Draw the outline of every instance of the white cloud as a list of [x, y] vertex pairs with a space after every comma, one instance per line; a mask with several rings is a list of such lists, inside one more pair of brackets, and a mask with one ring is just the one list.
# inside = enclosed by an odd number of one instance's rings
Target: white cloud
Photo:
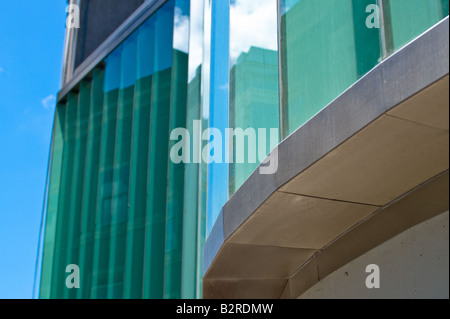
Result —
[[177, 8], [175, 9], [174, 34], [173, 46], [176, 49], [189, 54], [189, 82], [195, 77], [197, 67], [202, 63], [203, 57], [203, 0], [191, 0], [190, 17], [182, 14], [181, 10]]
[[189, 48], [190, 52], [189, 61], [189, 82], [195, 77], [196, 70], [201, 63], [202, 65], [203, 55], [203, 0], [195, 0], [191, 2], [191, 7], [190, 11], [191, 19], [190, 39]]
[[189, 17], [182, 14], [181, 10], [178, 8], [175, 9], [174, 33], [173, 46], [174, 48], [183, 52], [188, 53], [188, 49], [189, 43], [188, 44], [189, 32]]
[[5, 71], [1, 66], [0, 69], [0, 73], [5, 72]]
[[[244, 52], [248, 52], [251, 46], [272, 50], [277, 50], [278, 45], [277, 40], [277, 0], [260, 0], [256, 1], [242, 0], [237, 0], [231, 5], [230, 12], [230, 59], [232, 64], [234, 64], [239, 55]], [[203, 21], [204, 7], [203, 9], [204, 0], [191, 0], [190, 19], [182, 14], [181, 10], [176, 9], [175, 15], [174, 48], [184, 52], [189, 52], [189, 82], [194, 78], [196, 69], [203, 62], [203, 45], [204, 41], [203, 28], [203, 22], [205, 22], [205, 28], [209, 28], [208, 21]], [[189, 43], [185, 40], [189, 38]]]
[[45, 109], [52, 108], [55, 106], [56, 101], [56, 97], [54, 95], [50, 95], [40, 101]]
[[277, 0], [260, 0], [256, 1], [240, 0], [236, 0], [235, 4], [232, 4], [230, 10], [230, 56], [232, 65], [242, 52], [248, 52], [251, 46], [273, 50], [277, 50]]

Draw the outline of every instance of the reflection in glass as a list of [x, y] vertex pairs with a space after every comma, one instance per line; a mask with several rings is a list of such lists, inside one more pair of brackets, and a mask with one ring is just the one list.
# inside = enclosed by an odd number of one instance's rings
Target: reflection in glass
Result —
[[190, 19], [191, 21], [189, 35], [189, 59], [186, 126], [191, 138], [190, 145], [193, 147], [191, 151], [192, 155], [189, 163], [185, 164], [184, 201], [183, 209], [184, 217], [183, 225], [182, 254], [183, 261], [182, 266], [182, 275], [183, 281], [181, 297], [186, 298], [193, 296], [200, 299], [202, 295], [201, 282], [202, 284], [202, 250], [205, 239], [206, 231], [206, 207], [203, 199], [206, 194], [201, 188], [200, 177], [200, 169], [203, 164], [194, 162], [193, 157], [196, 152], [200, 156], [201, 148], [195, 149], [193, 145], [202, 145], [199, 140], [194, 143], [194, 139], [200, 138], [200, 133], [195, 131], [201, 131], [201, 126], [194, 129], [194, 121], [202, 121], [202, 70], [203, 48], [202, 44], [203, 38], [203, 0], [190, 0]]
[[[190, 0], [169, 0], [112, 52], [58, 105], [55, 115], [50, 182], [40, 294], [44, 298], [180, 298], [183, 290], [185, 299], [199, 296], [196, 276], [193, 282], [188, 276], [200, 273], [197, 254], [182, 258], [183, 236], [192, 242], [195, 249], [201, 249], [196, 228], [190, 235], [183, 233], [184, 223], [183, 217], [185, 168], [183, 164], [175, 165], [169, 162], [170, 130], [177, 127], [186, 127], [187, 118], [189, 15]], [[67, 289], [65, 267], [73, 263], [80, 266], [80, 289]], [[192, 94], [192, 112], [199, 114], [198, 95]], [[182, 277], [183, 262], [193, 266], [186, 278]]]
[[[237, 0], [231, 2], [230, 13], [230, 57], [231, 61], [230, 82], [230, 128], [254, 129], [257, 133], [259, 128], [267, 129], [266, 143], [265, 147], [266, 155], [271, 151], [270, 147], [269, 128], [279, 128], [278, 62], [277, 11], [277, 0], [252, 1], [246, 0]], [[233, 160], [229, 169], [229, 192], [231, 197], [260, 163], [258, 159], [259, 147], [264, 147], [256, 143], [255, 147], [250, 147], [248, 138], [246, 139], [244, 163], [237, 163], [236, 153], [236, 137], [233, 137]]]
[[[210, 10], [211, 16], [209, 21], [211, 26], [210, 47], [210, 76], [209, 80], [210, 94], [208, 118], [209, 122], [207, 127], [218, 129], [222, 134], [229, 125], [229, 49], [230, 45], [229, 40], [229, 1], [212, 1]], [[221, 211], [222, 207], [228, 199], [228, 187], [229, 169], [228, 164], [223, 163], [223, 158], [221, 163], [212, 162], [208, 165], [207, 172], [207, 233], [209, 233]], [[223, 147], [226, 149], [226, 144], [222, 140]], [[214, 149], [209, 154], [214, 155]], [[209, 140], [212, 141], [213, 137]]]
[[369, 4], [376, 4], [376, 0], [304, 0], [300, 1], [286, 0], [281, 0], [281, 45], [280, 52], [281, 56], [282, 80], [283, 138], [301, 126], [358, 79], [377, 64], [381, 56], [379, 31], [375, 28], [367, 28], [365, 22], [367, 17], [366, 8]]
[[383, 0], [383, 9], [385, 18], [387, 35], [386, 34], [387, 43], [390, 53], [397, 50], [441, 20], [449, 14], [449, 0], [443, 0]]

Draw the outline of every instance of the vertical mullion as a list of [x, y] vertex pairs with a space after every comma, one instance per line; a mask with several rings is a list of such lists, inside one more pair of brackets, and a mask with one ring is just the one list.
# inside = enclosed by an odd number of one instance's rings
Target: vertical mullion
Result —
[[384, 8], [383, 0], [377, 0], [377, 4], [379, 9], [380, 18], [379, 16], [380, 30], [380, 40], [382, 51], [382, 58], [385, 59], [388, 55], [388, 53], [386, 41], [386, 32]]
[[288, 122], [287, 118], [284, 117], [286, 112], [283, 106], [283, 91], [282, 78], [283, 74], [282, 65], [282, 57], [281, 44], [282, 46], [281, 37], [281, 32], [282, 28], [281, 21], [281, 0], [277, 0], [277, 40], [278, 62], [278, 91], [279, 97], [278, 95], [279, 105], [279, 131], [280, 141], [288, 134], [286, 133], [289, 129], [285, 128]]
[[390, 11], [390, 0], [377, 0], [380, 11], [380, 40], [382, 48], [383, 59], [387, 58], [389, 55], [393, 53], [394, 49], [393, 36], [392, 23]]
[[[199, 121], [201, 117], [201, 65], [196, 65], [193, 56], [196, 52], [193, 50], [203, 50], [196, 47], [197, 39], [201, 38], [202, 34], [195, 34], [196, 30], [193, 24], [200, 20], [203, 22], [203, 0], [190, 0], [190, 11], [189, 60], [189, 70], [186, 118], [186, 127], [190, 135], [190, 142], [192, 146], [192, 155], [189, 162], [185, 164], [184, 196], [183, 213], [182, 263], [181, 276], [181, 298], [196, 298], [197, 282], [199, 279], [197, 276], [199, 245], [198, 239], [199, 225], [198, 217], [200, 213], [198, 209], [199, 197], [199, 170], [200, 164], [195, 161], [197, 157], [201, 157], [201, 148], [196, 149], [193, 144], [198, 143], [199, 147], [201, 142], [195, 134], [194, 121]], [[198, 13], [194, 8], [199, 8]]]
[[[185, 165], [184, 209], [182, 251], [182, 298], [195, 298], [196, 294], [197, 266], [198, 242], [198, 238], [197, 234], [199, 230], [198, 214], [199, 216], [198, 204], [199, 198], [198, 194], [199, 190], [199, 163], [190, 162]], [[199, 71], [196, 77], [189, 82], [187, 120], [187, 128], [191, 136], [191, 145], [193, 145], [193, 141], [196, 137], [194, 134], [193, 120], [200, 120], [200, 77], [201, 73]], [[191, 156], [199, 156], [194, 154]]]
[[[203, 0], [203, 33], [203, 51], [204, 49], [201, 71], [201, 101], [200, 103], [201, 109], [200, 113], [201, 123], [200, 133], [209, 127], [210, 95], [211, 88], [210, 77], [211, 53], [211, 2], [208, 0]], [[197, 220], [198, 224], [197, 241], [197, 276], [196, 297], [201, 299], [202, 295], [203, 260], [203, 246], [207, 233], [207, 225], [208, 181], [208, 164], [201, 160], [200, 161], [198, 177], [199, 184], [197, 197], [198, 199], [198, 216]], [[208, 142], [199, 137], [200, 149], [200, 154]]]
[[278, 53], [279, 75], [279, 87], [280, 119], [280, 141], [286, 138], [291, 130], [289, 123], [289, 108], [288, 104], [289, 100], [288, 83], [288, 74], [286, 69], [287, 63], [287, 38], [286, 34], [287, 30], [286, 23], [286, 17], [283, 21], [283, 15], [282, 0], [278, 0]]

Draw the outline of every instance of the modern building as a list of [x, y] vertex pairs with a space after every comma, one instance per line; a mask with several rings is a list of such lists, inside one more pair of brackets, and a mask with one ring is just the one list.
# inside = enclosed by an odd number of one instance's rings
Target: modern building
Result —
[[[56, 107], [44, 213], [39, 285], [39, 298], [345, 298], [448, 297], [449, 123], [449, 41], [448, 0], [71, 0], [79, 11], [80, 27], [67, 29], [61, 88]], [[66, 286], [68, 264], [79, 267], [79, 289]], [[380, 288], [366, 286], [366, 278], [379, 275]], [[188, 140], [180, 139], [179, 129], [187, 129]], [[75, 19], [74, 8], [70, 6], [68, 19]], [[267, 173], [268, 164], [276, 169]]]
[[[197, 201], [186, 197], [185, 182], [192, 180], [184, 173], [197, 169], [171, 163], [169, 158], [171, 129], [186, 126], [187, 116], [196, 117], [195, 112], [199, 113], [199, 79], [195, 77], [188, 83], [189, 60], [188, 49], [189, 29], [182, 23], [189, 23], [189, 1], [102, 1], [77, 1], [80, 11], [80, 28], [68, 29], [63, 84], [58, 96], [53, 133], [40, 290], [40, 298], [196, 298], [201, 296], [201, 250], [204, 239], [197, 229], [204, 228], [204, 211], [197, 210]], [[69, 289], [66, 285], [66, 267], [70, 264], [78, 265], [80, 274], [80, 289]]]

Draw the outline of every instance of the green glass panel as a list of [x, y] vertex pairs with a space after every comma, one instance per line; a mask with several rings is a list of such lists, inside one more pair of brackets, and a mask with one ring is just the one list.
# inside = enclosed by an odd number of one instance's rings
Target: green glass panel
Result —
[[122, 44], [121, 61], [121, 78], [119, 94], [119, 101], [117, 114], [117, 127], [116, 146], [114, 164], [112, 210], [110, 239], [109, 264], [108, 293], [108, 298], [124, 298], [124, 288], [124, 268], [128, 211], [128, 196], [130, 173], [131, 140], [132, 132], [134, 93], [135, 89], [137, 46], [137, 38], [134, 33]]
[[[183, 162], [178, 164], [173, 163], [168, 156], [167, 160], [169, 161], [168, 172], [167, 209], [166, 225], [164, 292], [164, 298], [171, 299], [181, 298], [182, 252], [183, 226], [184, 190], [185, 166]], [[185, 50], [189, 47], [189, 30], [176, 22], [179, 21], [189, 21], [190, 7], [189, 1], [183, 0], [175, 0], [173, 53], [170, 108], [170, 125], [168, 135], [173, 130], [179, 128], [186, 128], [187, 100], [188, 62], [188, 54]], [[169, 141], [169, 149], [175, 145], [176, 141]]]
[[64, 150], [62, 160], [61, 182], [58, 203], [58, 212], [54, 254], [52, 274], [52, 281], [51, 298], [63, 298], [66, 288], [65, 282], [66, 276], [67, 258], [69, 249], [68, 244], [69, 240], [70, 216], [71, 194], [72, 182], [74, 178], [74, 165], [76, 137], [78, 102], [77, 95], [73, 94], [69, 94], [67, 98], [66, 112], [64, 130]]
[[41, 275], [40, 298], [47, 299], [51, 297], [53, 266], [53, 261], [55, 257], [54, 253], [55, 249], [56, 239], [59, 195], [61, 184], [62, 162], [64, 146], [64, 138], [65, 114], [67, 107], [63, 104], [58, 104], [56, 108], [54, 122], [52, 141], [51, 166], [47, 209], [44, 240], [44, 244]]
[[[249, 129], [255, 133], [247, 135], [244, 147], [239, 149], [239, 142], [237, 137], [233, 137], [233, 162], [230, 166], [230, 196], [234, 194], [250, 175], [256, 169], [263, 159], [258, 156], [261, 147], [265, 149], [261, 151], [266, 155], [278, 144], [278, 135], [271, 146], [269, 134], [271, 128], [279, 128], [278, 62], [278, 55], [276, 51], [255, 47], [251, 47], [248, 52], [244, 52], [240, 54], [235, 65], [231, 68], [230, 93], [230, 128], [245, 130]], [[238, 152], [245, 152], [243, 164], [238, 162]], [[266, 133], [264, 146], [257, 142], [265, 137], [259, 135], [260, 131]], [[258, 129], [266, 129], [261, 131]]]
[[[87, 136], [90, 102], [91, 85], [90, 82], [82, 81], [80, 84], [80, 91], [78, 97], [77, 114], [75, 132], [75, 141], [74, 168], [72, 181], [69, 187], [71, 191], [69, 205], [68, 237], [67, 246], [68, 250], [65, 265], [79, 265], [79, 259], [81, 220], [81, 212], [83, 192], [85, 183], [84, 180]], [[76, 298], [76, 289], [68, 289], [66, 286], [64, 293], [64, 298]]]
[[137, 46], [137, 78], [135, 90], [134, 120], [133, 129], [131, 164], [130, 191], [129, 199], [130, 201], [127, 232], [127, 240], [125, 266], [125, 298], [143, 298], [143, 292], [144, 256], [146, 207], [148, 168], [149, 142], [150, 119], [152, 92], [152, 86], [154, 67], [154, 48], [155, 18], [152, 17], [140, 27], [138, 35]]
[[[230, 58], [231, 62], [230, 79], [230, 128], [243, 130], [246, 134], [244, 145], [240, 147], [243, 138], [232, 137], [233, 147], [233, 159], [229, 169], [229, 196], [233, 195], [237, 190], [264, 159], [257, 155], [261, 152], [265, 157], [278, 142], [278, 138], [270, 145], [269, 133], [271, 128], [279, 129], [278, 61], [277, 10], [277, 0], [262, 0], [257, 2], [250, 0], [236, 0], [231, 3], [230, 16]], [[247, 28], [242, 28], [242, 21], [249, 21]], [[259, 138], [265, 139], [265, 143], [258, 143]], [[267, 136], [260, 136], [265, 132]], [[259, 36], [262, 32], [265, 36]]]
[[171, 68], [173, 52], [172, 47], [174, 5], [173, 1], [169, 1], [156, 13], [155, 30], [155, 59], [151, 101], [150, 130], [149, 154], [147, 211], [145, 229], [144, 274], [143, 293], [145, 298], [158, 299], [164, 297], [164, 271], [165, 255], [167, 192], [169, 139], [170, 109], [170, 90], [172, 81], [171, 74]]
[[449, 0], [383, 0], [383, 8], [388, 31], [387, 38], [391, 46], [390, 50], [397, 50], [441, 20], [449, 14]]
[[282, 75], [282, 114], [283, 138], [301, 126], [339, 95], [379, 62], [381, 55], [379, 29], [375, 28], [367, 28], [366, 23], [367, 16], [366, 7], [371, 4], [376, 4], [376, 0], [281, 0], [281, 13], [280, 48]]
[[92, 275], [93, 263], [94, 241], [98, 183], [99, 179], [99, 170], [100, 150], [102, 126], [104, 70], [100, 69], [94, 69], [93, 76], [90, 95], [91, 95], [89, 113], [89, 117], [87, 143], [85, 179], [84, 191], [82, 203], [82, 212], [79, 261], [80, 277], [81, 285], [77, 292], [77, 298], [82, 298], [86, 299], [91, 298]]
[[120, 85], [121, 57], [121, 47], [112, 52], [105, 61], [104, 95], [104, 99], [102, 121], [102, 129], [100, 153], [99, 174], [99, 184], [97, 196], [97, 201], [94, 242], [94, 255], [91, 296], [94, 298], [107, 298], [107, 291], [109, 268], [109, 255], [112, 207], [113, 185], [114, 159], [116, 142], [117, 114]]
[[[185, 165], [170, 162], [169, 151], [174, 142], [169, 139], [171, 129], [187, 127], [188, 64], [189, 58], [187, 51], [189, 36], [188, 31], [181, 22], [189, 18], [189, 0], [169, 0], [151, 17], [140, 26], [65, 97], [65, 101], [59, 104], [56, 111], [53, 137], [41, 287], [41, 298], [181, 298], [183, 288], [187, 291], [186, 297], [191, 298], [201, 295], [201, 251], [205, 233], [196, 228], [205, 229], [205, 208], [196, 201], [189, 203], [192, 215], [184, 216], [185, 188], [198, 198], [199, 168], [195, 169], [186, 185]], [[192, 87], [189, 119], [200, 118], [200, 72]], [[66, 288], [67, 264], [78, 264], [80, 272], [80, 289]], [[184, 237], [192, 254], [183, 257]], [[189, 269], [187, 276], [183, 283], [183, 269]], [[200, 201], [205, 203], [206, 187]]]

